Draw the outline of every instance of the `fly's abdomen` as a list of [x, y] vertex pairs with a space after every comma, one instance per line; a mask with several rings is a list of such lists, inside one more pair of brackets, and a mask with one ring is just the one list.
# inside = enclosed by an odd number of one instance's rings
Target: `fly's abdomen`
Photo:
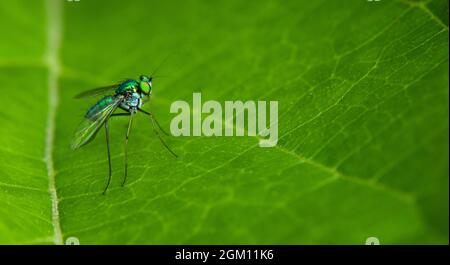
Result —
[[115, 98], [114, 96], [106, 96], [100, 100], [94, 105], [90, 108], [89, 109], [85, 115], [85, 118], [93, 120], [95, 120], [97, 115], [96, 114], [100, 113], [103, 109], [113, 102]]

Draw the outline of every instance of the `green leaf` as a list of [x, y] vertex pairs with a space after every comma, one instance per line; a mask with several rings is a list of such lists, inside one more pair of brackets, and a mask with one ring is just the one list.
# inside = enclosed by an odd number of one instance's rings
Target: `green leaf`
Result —
[[[0, 78], [4, 97], [0, 118], [0, 243], [60, 244], [70, 237], [77, 237], [81, 244], [162, 244], [196, 243], [231, 244], [363, 244], [368, 237], [377, 237], [382, 244], [448, 244], [448, 1], [345, 1], [247, 1], [132, 1], [22, 1], [1, 1], [0, 17], [4, 39], [0, 44]], [[76, 127], [95, 100], [74, 100], [73, 96], [84, 90], [151, 73], [168, 55], [168, 60], [160, 69], [153, 83], [153, 99], [144, 108], [152, 111], [167, 130], [174, 115], [169, 112], [170, 104], [176, 100], [192, 101], [192, 92], [202, 92], [202, 100], [275, 100], [279, 102], [279, 141], [275, 148], [259, 148], [257, 137], [171, 137], [166, 139], [179, 156], [176, 160], [162, 146], [154, 134], [148, 116], [137, 115], [130, 138], [129, 179], [124, 188], [120, 187], [124, 172], [124, 142], [127, 120], [119, 117], [110, 121], [113, 173], [111, 185], [106, 195], [101, 195], [108, 173], [104, 133], [102, 129], [93, 142], [77, 151], [70, 150], [70, 140]]]

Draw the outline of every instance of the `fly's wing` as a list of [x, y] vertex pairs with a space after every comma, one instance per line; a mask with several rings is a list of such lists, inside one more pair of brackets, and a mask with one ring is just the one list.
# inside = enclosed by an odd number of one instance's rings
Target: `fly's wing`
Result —
[[119, 84], [116, 84], [112, 85], [96, 88], [86, 91], [83, 92], [75, 96], [76, 99], [87, 98], [96, 96], [103, 95], [107, 93], [111, 92], [121, 85]]
[[88, 143], [93, 140], [96, 134], [100, 128], [105, 122], [108, 118], [115, 110], [123, 100], [123, 96], [116, 96], [112, 102], [93, 115], [87, 118], [81, 122], [76, 131], [73, 137], [71, 145], [72, 149], [77, 149]]

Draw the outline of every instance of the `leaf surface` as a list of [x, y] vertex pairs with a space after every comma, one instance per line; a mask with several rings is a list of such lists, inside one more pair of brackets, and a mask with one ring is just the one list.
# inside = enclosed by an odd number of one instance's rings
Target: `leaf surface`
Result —
[[[0, 243], [63, 243], [68, 237], [77, 237], [82, 244], [325, 244], [363, 244], [368, 237], [377, 236], [383, 244], [448, 243], [448, 19], [448, 1], [355, 1], [266, 1], [171, 1], [92, 1], [76, 1], [6, 1], [1, 3], [0, 16], [8, 42], [0, 42], [0, 76], [4, 97], [0, 120]], [[202, 92], [202, 101], [262, 100], [279, 102], [279, 141], [275, 148], [259, 148], [259, 137], [173, 137], [165, 139], [180, 157], [176, 160], [163, 148], [154, 134], [148, 116], [137, 115], [130, 138], [129, 177], [126, 187], [120, 187], [124, 171], [124, 144], [127, 121], [120, 117], [112, 118], [109, 125], [114, 179], [106, 196], [101, 195], [108, 171], [104, 132], [100, 131], [93, 142], [77, 151], [70, 150], [70, 141], [76, 127], [95, 100], [76, 100], [72, 97], [85, 90], [150, 73], [169, 55], [168, 61], [157, 72], [165, 77], [153, 79], [153, 101], [144, 108], [152, 111], [166, 130], [175, 114], [170, 113], [170, 104], [178, 99], [192, 102], [192, 92]]]

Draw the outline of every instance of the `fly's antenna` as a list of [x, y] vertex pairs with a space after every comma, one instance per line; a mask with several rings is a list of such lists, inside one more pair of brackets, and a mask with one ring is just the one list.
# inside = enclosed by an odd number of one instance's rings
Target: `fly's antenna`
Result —
[[158, 79], [161, 78], [168, 78], [173, 76], [167, 75], [152, 75], [152, 77], [153, 79], [158, 78]]
[[153, 71], [150, 76], [151, 77], [153, 78], [155, 74], [156, 74], [163, 64], [165, 64], [167, 61], [174, 53], [170, 53], [172, 54], [168, 54], [161, 62]]

